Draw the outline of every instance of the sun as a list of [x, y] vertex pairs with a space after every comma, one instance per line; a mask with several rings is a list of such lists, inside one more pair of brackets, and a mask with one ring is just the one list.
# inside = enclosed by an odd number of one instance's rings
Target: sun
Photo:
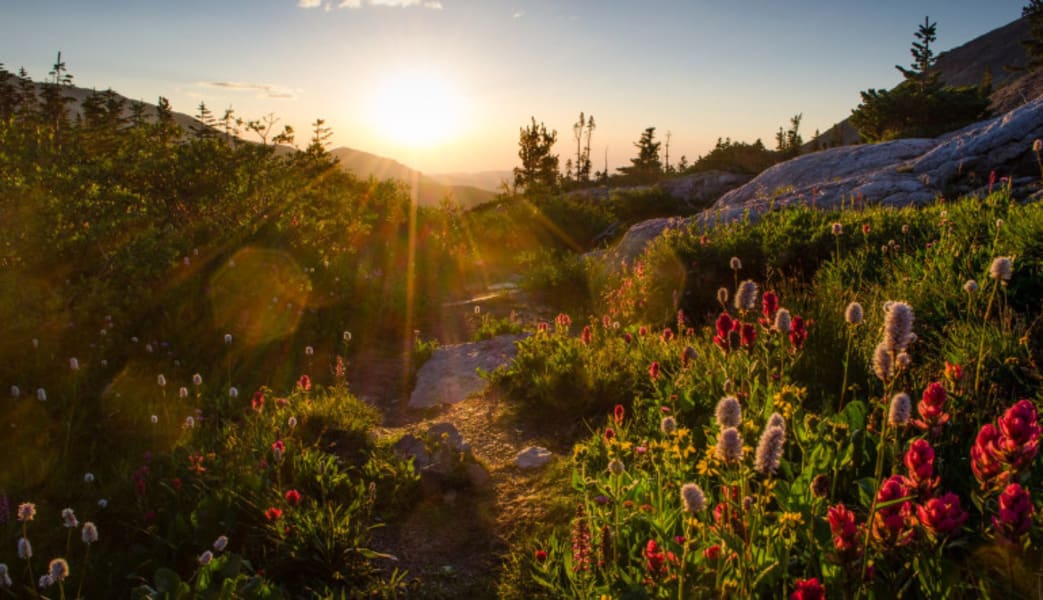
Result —
[[403, 71], [385, 78], [375, 89], [371, 106], [372, 124], [377, 134], [397, 144], [415, 147], [428, 147], [442, 144], [459, 135], [464, 113], [464, 101], [450, 82], [434, 71]]

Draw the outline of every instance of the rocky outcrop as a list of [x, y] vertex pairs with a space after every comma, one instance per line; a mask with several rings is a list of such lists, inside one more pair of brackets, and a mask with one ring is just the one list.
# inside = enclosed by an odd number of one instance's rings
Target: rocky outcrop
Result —
[[444, 346], [436, 349], [429, 360], [418, 371], [416, 384], [409, 401], [409, 408], [427, 408], [460, 402], [485, 390], [489, 383], [478, 374], [478, 369], [489, 372], [508, 362], [516, 353], [515, 343], [523, 336], [515, 335], [505, 335], [481, 342]]
[[722, 194], [743, 184], [752, 179], [752, 175], [718, 171], [707, 171], [667, 179], [650, 186], [609, 187], [605, 186], [584, 189], [571, 192], [571, 196], [602, 202], [607, 201], [613, 193], [638, 193], [658, 189], [675, 200], [693, 207], [703, 206], [719, 198]]
[[933, 139], [906, 139], [876, 144], [840, 147], [805, 155], [771, 167], [746, 184], [725, 194], [710, 208], [689, 219], [653, 219], [633, 225], [615, 247], [599, 255], [612, 268], [638, 258], [648, 243], [670, 227], [688, 227], [694, 223], [704, 227], [736, 220], [748, 214], [753, 218], [767, 210], [805, 204], [827, 209], [837, 208], [856, 199], [860, 202], [898, 206], [924, 204], [942, 195], [953, 196], [987, 189], [990, 171], [1000, 176], [1024, 174], [1026, 181], [1038, 179], [1038, 168], [1032, 148], [1033, 141], [1043, 137], [1043, 95], [1003, 115]]

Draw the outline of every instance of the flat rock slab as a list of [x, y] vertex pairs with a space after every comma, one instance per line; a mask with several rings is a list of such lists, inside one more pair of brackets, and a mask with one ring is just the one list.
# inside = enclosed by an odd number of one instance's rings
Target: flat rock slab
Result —
[[543, 447], [533, 446], [520, 451], [515, 458], [515, 465], [522, 469], [533, 469], [541, 467], [551, 460], [552, 456], [552, 452]]
[[477, 374], [477, 368], [489, 372], [507, 363], [515, 356], [516, 350], [515, 342], [522, 339], [524, 335], [505, 335], [481, 342], [444, 346], [436, 349], [429, 360], [421, 367], [417, 375], [417, 383], [410, 397], [408, 407], [416, 409], [456, 403], [487, 390], [488, 382]]

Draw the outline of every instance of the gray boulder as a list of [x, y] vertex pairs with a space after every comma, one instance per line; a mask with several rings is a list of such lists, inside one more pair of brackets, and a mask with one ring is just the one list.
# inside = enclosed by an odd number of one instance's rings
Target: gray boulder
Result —
[[515, 463], [519, 468], [528, 470], [541, 467], [551, 460], [552, 456], [552, 452], [543, 447], [533, 446], [522, 450], [515, 456]]
[[510, 361], [516, 354], [515, 343], [524, 336], [518, 335], [504, 335], [480, 342], [445, 346], [436, 349], [429, 360], [423, 364], [417, 375], [417, 381], [409, 401], [409, 408], [427, 408], [456, 403], [487, 390], [488, 382], [477, 374], [477, 368], [489, 372]]

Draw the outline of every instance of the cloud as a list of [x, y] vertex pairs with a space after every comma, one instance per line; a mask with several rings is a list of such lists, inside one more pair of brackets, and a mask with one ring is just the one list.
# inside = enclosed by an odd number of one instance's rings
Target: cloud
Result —
[[335, 4], [338, 9], [358, 9], [364, 6], [375, 6], [405, 8], [412, 7], [420, 7], [435, 10], [442, 10], [444, 7], [440, 0], [298, 0], [298, 7], [305, 8], [313, 8], [322, 7], [328, 12]]
[[201, 82], [197, 85], [208, 87], [214, 87], [237, 91], [254, 91], [258, 92], [257, 97], [263, 97], [275, 99], [292, 99], [297, 98], [294, 90], [280, 86], [275, 85], [243, 82]]

